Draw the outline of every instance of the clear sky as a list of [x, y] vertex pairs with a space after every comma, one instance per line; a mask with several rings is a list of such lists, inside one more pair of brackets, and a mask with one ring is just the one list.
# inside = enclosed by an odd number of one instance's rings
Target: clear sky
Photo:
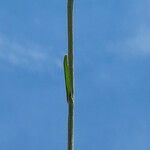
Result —
[[[150, 137], [150, 9], [150, 0], [75, 0], [75, 16], [74, 20], [75, 40], [75, 80], [76, 84], [75, 109], [75, 150], [150, 150], [150, 145], [149, 141]], [[0, 150], [66, 150], [67, 140], [67, 107], [62, 63], [63, 57], [67, 50], [66, 15], [66, 0], [0, 0]]]

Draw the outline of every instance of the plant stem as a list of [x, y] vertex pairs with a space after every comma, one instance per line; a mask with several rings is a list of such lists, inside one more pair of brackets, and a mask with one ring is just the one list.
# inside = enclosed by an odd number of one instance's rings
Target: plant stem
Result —
[[74, 63], [73, 46], [73, 0], [68, 0], [67, 6], [67, 10], [68, 26], [68, 62], [70, 75], [71, 85], [72, 85], [71, 90], [71, 95], [69, 96], [68, 107], [68, 150], [74, 150]]
[[68, 150], [74, 150], [74, 130], [73, 132], [74, 126], [74, 105], [75, 104], [72, 103], [68, 104], [68, 112], [69, 110], [68, 119]]
[[[71, 78], [71, 84], [73, 85], [73, 60], [74, 62], [73, 55], [73, 0], [68, 0], [67, 9], [68, 24], [68, 56], [69, 66]], [[72, 88], [73, 91], [73, 86]]]

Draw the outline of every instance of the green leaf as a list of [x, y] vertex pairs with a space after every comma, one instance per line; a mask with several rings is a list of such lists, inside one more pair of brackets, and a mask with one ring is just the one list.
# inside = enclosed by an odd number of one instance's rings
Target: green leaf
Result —
[[66, 92], [67, 98], [67, 102], [69, 102], [69, 96], [71, 96], [71, 85], [70, 74], [68, 61], [68, 57], [66, 54], [64, 57], [64, 72], [65, 80]]

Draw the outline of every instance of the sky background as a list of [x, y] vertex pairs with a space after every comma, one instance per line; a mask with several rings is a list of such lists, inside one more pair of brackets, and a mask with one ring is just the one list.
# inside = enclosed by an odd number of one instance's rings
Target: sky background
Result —
[[[149, 141], [150, 137], [150, 9], [150, 0], [127, 0], [123, 1], [117, 0], [75, 0], [74, 34], [75, 40], [75, 107], [75, 150], [150, 150], [150, 145]], [[0, 150], [67, 150], [67, 107], [62, 63], [64, 54], [67, 52], [66, 11], [66, 0], [0, 0]]]

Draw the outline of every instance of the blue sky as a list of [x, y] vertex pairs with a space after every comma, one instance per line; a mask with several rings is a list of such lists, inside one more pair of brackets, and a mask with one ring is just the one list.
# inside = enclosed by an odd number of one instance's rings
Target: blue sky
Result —
[[[75, 117], [75, 150], [97, 150], [101, 149], [106, 150], [150, 150], [150, 145], [149, 141], [150, 135], [150, 68], [150, 21], [150, 0], [129, 0], [123, 1], [115, 0], [95, 0], [75, 1], [74, 33], [75, 39], [75, 80], [76, 84]], [[0, 150], [55, 150], [66, 149], [67, 141], [67, 107], [62, 64], [63, 56], [67, 52], [66, 13], [66, 1], [50, 0], [5, 0], [1, 0], [0, 3]]]

